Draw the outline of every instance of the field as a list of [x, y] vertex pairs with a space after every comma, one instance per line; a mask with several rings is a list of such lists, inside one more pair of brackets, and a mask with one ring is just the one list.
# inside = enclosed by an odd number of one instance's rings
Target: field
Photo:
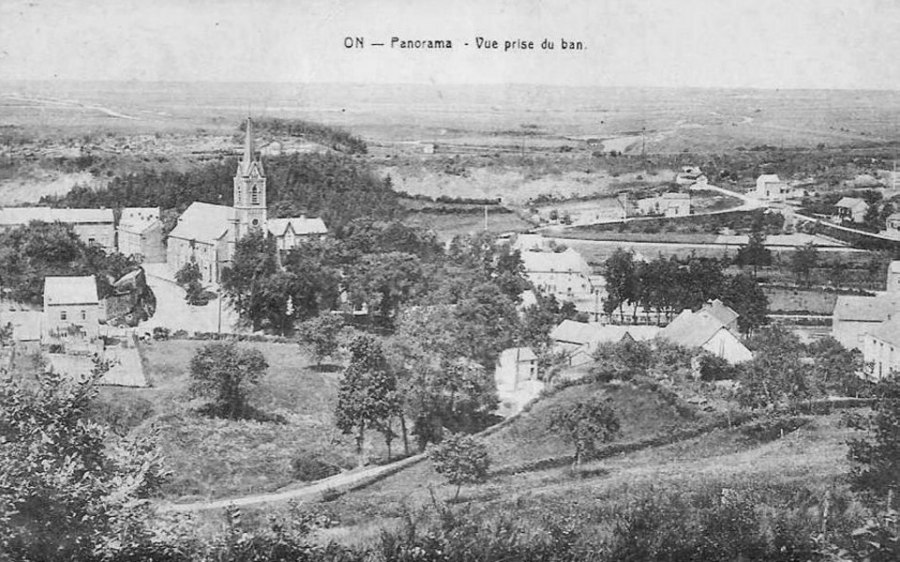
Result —
[[[182, 340], [152, 342], [141, 348], [151, 389], [102, 389], [100, 409], [103, 415], [122, 431], [132, 430], [138, 433], [156, 433], [173, 475], [163, 490], [170, 500], [212, 498], [275, 490], [295, 482], [290, 462], [299, 456], [314, 457], [334, 466], [336, 470], [353, 467], [355, 463], [354, 444], [335, 429], [332, 417], [341, 369], [330, 365], [319, 368], [294, 344], [256, 343], [240, 344], [260, 348], [271, 367], [251, 398], [251, 404], [267, 416], [284, 418], [283, 424], [272, 421], [232, 421], [207, 417], [197, 411], [205, 401], [189, 397], [189, 365], [192, 354], [205, 342]], [[373, 434], [369, 439], [368, 454], [376, 458], [384, 453], [380, 440]]]

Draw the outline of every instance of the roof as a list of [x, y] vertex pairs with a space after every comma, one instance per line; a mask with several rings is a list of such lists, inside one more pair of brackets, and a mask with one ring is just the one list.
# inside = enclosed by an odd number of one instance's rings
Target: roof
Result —
[[550, 338], [559, 342], [583, 345], [591, 345], [601, 343], [618, 342], [627, 336], [638, 341], [645, 341], [651, 339], [657, 335], [659, 328], [655, 326], [639, 326], [603, 325], [596, 323], [584, 323], [571, 320], [563, 320], [550, 334]]
[[683, 310], [674, 320], [659, 332], [659, 337], [669, 340], [673, 343], [687, 347], [700, 347], [710, 340], [719, 330], [726, 329], [723, 323], [704, 308], [695, 313], [688, 309]]
[[521, 256], [526, 271], [533, 272], [577, 272], [587, 274], [591, 273], [591, 268], [581, 255], [575, 250], [569, 248], [562, 252], [558, 253], [552, 252], [541, 252], [527, 251], [522, 253]]
[[[895, 260], [890, 262], [889, 269], [890, 273], [896, 273], [900, 274], [900, 260]], [[900, 213], [897, 214], [900, 215]]]
[[113, 209], [61, 209], [46, 207], [7, 207], [0, 209], [0, 226], [14, 226], [25, 225], [32, 221], [56, 222], [57, 221], [70, 224], [89, 223], [114, 223]]
[[27, 310], [25, 311], [4, 311], [0, 319], [0, 326], [5, 326], [7, 322], [12, 324], [14, 339], [18, 341], [36, 341], [41, 339], [41, 327], [42, 315], [41, 311]]
[[505, 358], [513, 359], [519, 362], [526, 361], [533, 361], [537, 359], [537, 357], [533, 350], [529, 347], [519, 347], [515, 348], [510, 348], [506, 349], [501, 352], [501, 362]]
[[894, 212], [887, 216], [886, 220], [888, 221], [892, 221], [900, 219], [900, 212]]
[[843, 197], [837, 202], [835, 206], [838, 207], [853, 209], [861, 206], [867, 209], [868, 205], [865, 201], [859, 198], [847, 197]]
[[177, 226], [170, 232], [169, 237], [187, 240], [195, 240], [211, 244], [215, 243], [229, 231], [235, 210], [231, 207], [198, 202], [193, 202], [180, 217]]
[[131, 207], [122, 209], [119, 224], [119, 229], [134, 232], [143, 232], [160, 224], [160, 207]]
[[92, 275], [80, 277], [45, 277], [44, 298], [45, 305], [88, 304], [99, 304], [95, 277]]
[[662, 199], [673, 200], [690, 200], [691, 197], [689, 193], [673, 192], [667, 192], [662, 195]]
[[270, 233], [275, 236], [280, 237], [285, 235], [289, 226], [294, 233], [298, 235], [321, 234], [327, 234], [327, 228], [324, 222], [321, 218], [309, 218], [302, 216], [298, 218], [267, 219], [267, 228]]
[[777, 174], [763, 174], [758, 177], [757, 182], [764, 182], [768, 183], [773, 182], [781, 182], [781, 181]]
[[898, 295], [882, 295], [874, 297], [849, 295], [838, 295], [833, 313], [834, 319], [844, 321], [873, 322], [881, 322], [886, 320], [891, 311], [898, 307]]
[[895, 315], [894, 317], [884, 322], [872, 331], [870, 333], [871, 336], [892, 345], [900, 346], [900, 315]]
[[251, 119], [248, 117], [245, 129], [245, 141], [243, 151], [242, 158], [238, 165], [238, 172], [244, 176], [249, 176], [255, 164], [260, 176], [264, 176], [261, 160], [253, 160], [254, 142], [252, 134], [252, 128]]
[[719, 299], [715, 299], [708, 302], [703, 308], [705, 309], [725, 326], [732, 324], [739, 316], [738, 313], [726, 305]]

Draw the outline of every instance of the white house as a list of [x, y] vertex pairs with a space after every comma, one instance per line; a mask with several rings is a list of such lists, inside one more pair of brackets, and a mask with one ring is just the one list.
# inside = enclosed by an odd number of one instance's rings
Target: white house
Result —
[[523, 382], [537, 380], [538, 371], [537, 364], [537, 357], [530, 347], [517, 347], [503, 350], [500, 355], [495, 373], [495, 378], [498, 388], [512, 391], [516, 391]]
[[572, 301], [589, 298], [593, 295], [593, 288], [590, 278], [592, 271], [589, 265], [577, 251], [569, 248], [562, 252], [535, 252], [529, 251], [523, 252], [521, 256], [528, 278], [536, 288], [547, 294], [552, 294], [559, 300], [568, 300]]
[[885, 229], [889, 232], [895, 234], [900, 233], [900, 212], [890, 214], [886, 219]]
[[640, 326], [606, 325], [598, 323], [584, 323], [571, 320], [564, 320], [550, 332], [550, 337], [553, 342], [554, 351], [565, 353], [568, 366], [579, 366], [593, 361], [593, 354], [601, 343], [615, 343], [629, 339], [636, 341], [647, 341], [652, 339], [659, 333], [659, 328], [655, 326]]
[[755, 197], [759, 199], [782, 199], [788, 190], [787, 184], [781, 180], [776, 174], [763, 174], [758, 177], [756, 183]]
[[835, 204], [835, 213], [834, 217], [835, 222], [839, 222], [848, 221], [856, 223], [860, 223], [864, 222], [866, 213], [868, 212], [869, 206], [863, 199], [851, 197], [843, 197]]
[[863, 336], [863, 344], [862, 349], [864, 360], [867, 365], [867, 373], [873, 380], [880, 380], [889, 376], [893, 372], [900, 374], [900, 315], [895, 315]]
[[159, 207], [142, 208], [138, 207], [123, 208], [117, 228], [117, 238], [118, 252], [126, 256], [135, 256], [145, 263], [164, 263], [166, 259], [165, 247], [163, 243], [162, 226]]
[[115, 250], [115, 226], [113, 209], [64, 209], [45, 207], [7, 207], [0, 209], [0, 231], [26, 225], [32, 221], [59, 222], [71, 225], [76, 235], [87, 244], [98, 245], [109, 251]]
[[100, 303], [94, 276], [82, 277], [46, 277], [44, 287], [44, 305], [42, 327], [42, 337], [45, 341], [58, 340], [69, 340], [94, 341], [99, 337]]
[[660, 331], [658, 337], [688, 348], [701, 348], [734, 364], [752, 359], [752, 353], [747, 349], [736, 335], [728, 328], [711, 308], [710, 303], [696, 312], [686, 309], [681, 312], [673, 321]]

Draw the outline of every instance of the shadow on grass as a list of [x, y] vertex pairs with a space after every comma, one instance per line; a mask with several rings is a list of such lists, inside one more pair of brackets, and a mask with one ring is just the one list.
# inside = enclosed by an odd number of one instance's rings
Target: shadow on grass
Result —
[[341, 365], [335, 364], [319, 364], [310, 366], [310, 370], [314, 372], [321, 373], [333, 373], [341, 371], [342, 369]]
[[252, 406], [245, 406], [242, 412], [237, 416], [232, 415], [228, 408], [214, 403], [210, 403], [200, 407], [195, 411], [201, 415], [208, 417], [228, 419], [236, 421], [254, 421], [266, 423], [287, 424], [287, 419], [279, 414], [271, 414], [258, 409]]
[[601, 467], [595, 467], [591, 468], [580, 468], [570, 469], [566, 471], [567, 475], [571, 478], [576, 479], [583, 479], [607, 476], [611, 473], [608, 469]]

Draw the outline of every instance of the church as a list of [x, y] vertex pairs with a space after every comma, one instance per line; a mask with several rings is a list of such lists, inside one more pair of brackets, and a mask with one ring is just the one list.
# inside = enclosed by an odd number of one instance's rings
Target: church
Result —
[[[275, 237], [278, 250], [289, 250], [310, 237], [321, 237], [328, 231], [320, 218], [273, 219], [271, 227], [267, 218], [266, 179], [261, 160], [254, 153], [254, 148], [251, 123], [248, 117], [243, 153], [235, 174], [233, 187], [234, 201], [232, 207], [198, 202], [193, 202], [179, 218], [176, 226], [169, 234], [167, 246], [167, 262], [173, 273], [192, 261], [198, 264], [203, 283], [218, 283], [221, 279], [222, 270], [231, 262], [237, 241], [252, 230], [259, 229]], [[285, 223], [292, 227], [285, 229]]]

